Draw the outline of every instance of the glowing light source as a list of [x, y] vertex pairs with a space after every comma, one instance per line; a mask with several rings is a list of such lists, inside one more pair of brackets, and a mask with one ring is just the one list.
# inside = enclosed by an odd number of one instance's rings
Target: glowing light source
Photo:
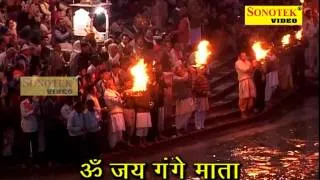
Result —
[[80, 9], [76, 11], [73, 19], [73, 26], [74, 34], [77, 36], [86, 36], [87, 34], [86, 30], [89, 26], [90, 27], [91, 22], [91, 18], [89, 16], [89, 12], [83, 9]]
[[302, 35], [303, 29], [300, 29], [300, 30], [296, 32], [295, 37], [297, 40], [301, 40], [302, 39]]
[[202, 41], [198, 44], [197, 52], [196, 50], [195, 55], [195, 59], [196, 65], [194, 66], [199, 67], [200, 67], [206, 64], [207, 64], [208, 57], [213, 53], [209, 50], [208, 45], [209, 47], [210, 43], [208, 41], [204, 40]]
[[259, 61], [265, 58], [270, 50], [266, 50], [261, 47], [261, 42], [255, 42], [252, 46], [252, 50], [255, 52], [256, 60]]
[[290, 44], [290, 40], [291, 36], [290, 34], [287, 34], [283, 36], [282, 41], [281, 41], [283, 46], [286, 46]]
[[300, 3], [303, 4], [304, 2], [304, 0], [300, 0]]
[[102, 7], [97, 7], [95, 10], [95, 14], [104, 14], [105, 13], [105, 9]]
[[147, 89], [147, 85], [149, 78], [148, 74], [147, 73], [147, 66], [144, 62], [144, 59], [140, 59], [136, 65], [132, 67], [130, 71], [134, 78], [133, 86], [132, 90], [133, 92], [137, 92], [146, 91]]

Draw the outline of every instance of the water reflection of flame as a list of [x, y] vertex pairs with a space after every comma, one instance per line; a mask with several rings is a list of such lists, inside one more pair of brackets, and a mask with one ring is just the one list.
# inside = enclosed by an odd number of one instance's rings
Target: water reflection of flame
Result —
[[278, 148], [266, 147], [247, 147], [235, 148], [232, 152], [232, 157], [240, 158], [243, 165], [242, 168], [241, 179], [304, 179], [308, 177], [313, 177], [318, 170], [318, 163], [319, 155], [317, 147], [318, 147], [318, 142], [310, 142], [298, 139], [286, 139], [284, 146], [288, 146], [288, 151], [281, 152]]

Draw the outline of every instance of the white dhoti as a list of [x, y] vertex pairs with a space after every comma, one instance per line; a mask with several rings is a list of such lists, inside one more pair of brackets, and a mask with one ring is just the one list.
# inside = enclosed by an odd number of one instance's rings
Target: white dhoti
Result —
[[276, 71], [272, 72], [269, 72], [266, 76], [266, 80], [265, 97], [265, 102], [269, 102], [269, 100], [270, 100], [272, 96], [279, 84], [278, 72]]
[[195, 44], [199, 42], [201, 39], [201, 26], [197, 28], [191, 28], [190, 35], [190, 40], [191, 44]]
[[138, 112], [137, 115], [136, 124], [137, 132], [136, 130], [136, 135], [139, 137], [143, 137], [147, 136], [149, 128], [153, 127], [152, 126], [151, 116], [150, 112]]
[[118, 142], [122, 141], [123, 137], [122, 136], [122, 132], [125, 131], [125, 125], [123, 113], [115, 113], [110, 115], [109, 132], [109, 144], [111, 148], [114, 148]]
[[130, 136], [132, 136], [134, 132], [135, 128], [136, 119], [135, 116], [135, 110], [133, 109], [124, 109], [124, 112], [123, 112], [126, 128], [127, 131]]
[[193, 98], [188, 98], [181, 100], [177, 100], [176, 103], [176, 116], [175, 121], [176, 125], [176, 129], [179, 130], [183, 128], [186, 130], [187, 130], [188, 124], [194, 110], [194, 103]]
[[252, 79], [250, 78], [242, 80], [239, 83], [239, 106], [240, 110], [242, 113], [250, 111], [253, 106], [254, 102], [253, 101], [256, 96], [256, 88]]
[[256, 90], [253, 80], [250, 78], [242, 80], [239, 83], [239, 99], [255, 98], [256, 96]]

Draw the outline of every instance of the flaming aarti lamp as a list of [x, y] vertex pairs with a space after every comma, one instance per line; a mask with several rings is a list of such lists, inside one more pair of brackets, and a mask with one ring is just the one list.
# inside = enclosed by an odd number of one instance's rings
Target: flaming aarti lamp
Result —
[[133, 80], [133, 86], [129, 94], [128, 95], [134, 103], [136, 108], [141, 108], [146, 109], [150, 108], [153, 104], [151, 100], [149, 92], [147, 88], [149, 80], [149, 77], [147, 71], [147, 64], [145, 64], [143, 59], [139, 59], [141, 60], [138, 60], [137, 64], [132, 67], [131, 69], [131, 73], [134, 79]]

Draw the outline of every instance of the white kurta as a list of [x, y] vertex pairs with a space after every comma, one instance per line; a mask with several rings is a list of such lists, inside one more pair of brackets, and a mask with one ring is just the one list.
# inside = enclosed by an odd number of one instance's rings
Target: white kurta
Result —
[[137, 113], [136, 128], [148, 128], [152, 127], [152, 125], [151, 116], [149, 112], [139, 112]]
[[125, 126], [123, 113], [114, 113], [116, 114], [111, 114], [110, 116], [111, 120], [110, 118], [111, 122], [111, 130], [113, 133], [121, 131], [125, 131]]
[[237, 73], [238, 73], [239, 87], [239, 99], [253, 98], [256, 97], [256, 89], [254, 83], [252, 79], [252, 75], [250, 65], [251, 67], [251, 63], [250, 61], [246, 61], [238, 60], [235, 65]]

